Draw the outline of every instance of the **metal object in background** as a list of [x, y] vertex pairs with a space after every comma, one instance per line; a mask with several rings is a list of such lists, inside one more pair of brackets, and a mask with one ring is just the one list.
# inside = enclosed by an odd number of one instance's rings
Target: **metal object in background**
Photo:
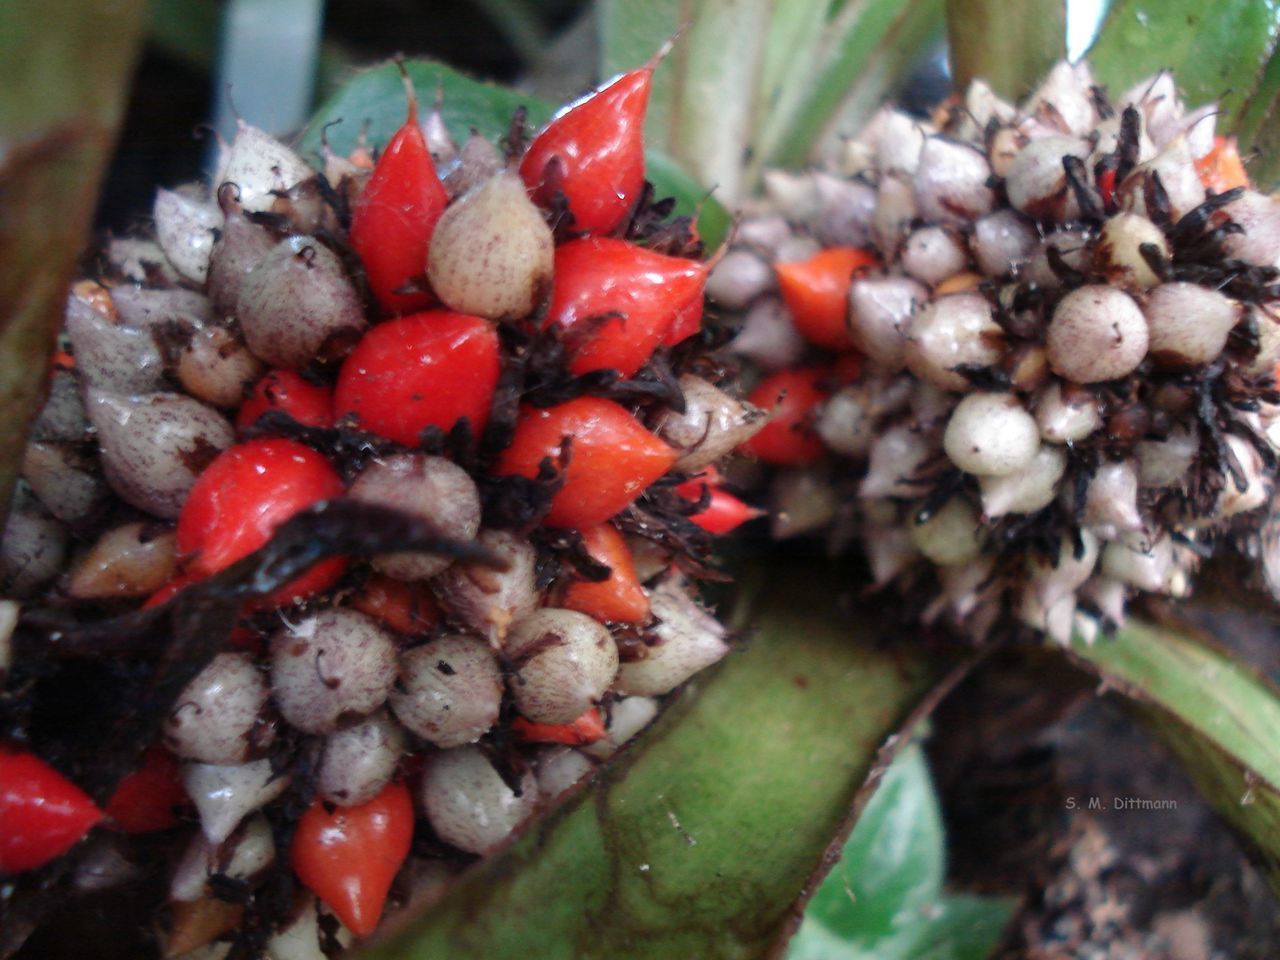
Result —
[[214, 126], [224, 138], [234, 137], [238, 117], [276, 135], [285, 135], [303, 126], [311, 110], [324, 8], [323, 0], [229, 0], [225, 9], [221, 47], [216, 68]]

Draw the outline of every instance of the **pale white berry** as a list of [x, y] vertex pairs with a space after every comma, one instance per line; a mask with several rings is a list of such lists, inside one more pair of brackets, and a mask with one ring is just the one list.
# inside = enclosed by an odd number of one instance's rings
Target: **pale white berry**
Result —
[[163, 725], [163, 733], [167, 747], [180, 757], [216, 764], [234, 764], [243, 762], [267, 746], [273, 738], [274, 726], [264, 715], [269, 693], [265, 680], [250, 657], [241, 653], [220, 653], [189, 683], [171, 709]]
[[560, 724], [572, 722], [600, 700], [617, 675], [619, 660], [617, 647], [608, 629], [592, 617], [576, 611], [556, 608], [544, 608], [515, 623], [503, 645], [513, 670], [510, 685], [517, 708], [527, 719], [540, 723]]
[[730, 650], [725, 640], [727, 629], [717, 618], [702, 607], [688, 592], [680, 575], [672, 574], [660, 581], [650, 593], [654, 623], [649, 629], [649, 644], [642, 659], [626, 662], [620, 667], [615, 688], [620, 694], [658, 696], [669, 692], [694, 675], [722, 658]]
[[499, 846], [536, 810], [539, 794], [537, 781], [531, 771], [519, 776], [519, 796], [512, 790], [494, 768], [486, 755], [478, 747], [466, 746], [441, 752], [430, 761], [422, 777], [418, 793], [419, 802], [441, 840], [470, 853], [487, 855]]
[[434, 229], [426, 266], [432, 289], [446, 305], [455, 310], [496, 320], [526, 316], [548, 292], [553, 270], [554, 244], [552, 233], [541, 212], [529, 198], [525, 185], [514, 172], [503, 172], [470, 191], [448, 207]]
[[392, 635], [371, 618], [343, 607], [319, 611], [296, 625], [285, 625], [271, 640], [271, 684], [273, 696], [282, 715], [293, 726], [309, 733], [332, 733], [342, 720], [366, 715], [385, 702], [396, 676], [396, 650]]
[[923, 523], [914, 523], [909, 530], [912, 544], [932, 562], [942, 565], [967, 563], [976, 559], [982, 553], [979, 536], [980, 520], [971, 506], [960, 497], [953, 497]]
[[1124, 292], [1110, 286], [1085, 285], [1067, 294], [1058, 304], [1048, 328], [1046, 344], [1050, 366], [1060, 376], [1077, 383], [1094, 383], [1116, 379], [1132, 372], [1141, 363], [1147, 352], [1149, 339], [1147, 322], [1138, 304]]
[[1149, 352], [1158, 366], [1169, 368], [1184, 368], [1210, 363], [1220, 355], [1226, 344], [1228, 336], [1241, 318], [1240, 305], [1219, 292], [1193, 283], [1178, 282], [1160, 285], [1151, 291], [1144, 308], [1150, 332]]
[[919, 378], [949, 391], [960, 392], [968, 389], [969, 381], [955, 368], [992, 366], [1000, 361], [1005, 349], [1003, 330], [994, 321], [992, 310], [984, 296], [972, 293], [959, 293], [936, 298], [915, 313], [910, 322], [905, 357], [907, 366]]
[[1019, 472], [1029, 466], [1040, 447], [1039, 433], [1034, 419], [1015, 396], [1005, 393], [980, 393], [971, 394], [962, 399], [948, 422], [943, 440], [944, 450], [953, 463], [965, 472], [983, 476], [1002, 476]]
[[1054, 381], [1047, 386], [1039, 396], [1035, 411], [1036, 422], [1043, 440], [1056, 444], [1071, 443], [1086, 438], [1101, 426], [1102, 421], [1098, 401], [1094, 394], [1077, 385]]
[[929, 299], [927, 288], [915, 280], [900, 276], [863, 276], [855, 279], [850, 288], [850, 334], [855, 346], [882, 367], [891, 372], [899, 370], [904, 366], [907, 341], [907, 329], [912, 313]]
[[1161, 281], [1143, 251], [1144, 247], [1166, 262], [1170, 259], [1170, 246], [1162, 230], [1146, 217], [1130, 213], [1120, 213], [1107, 220], [1103, 227], [1095, 248], [1095, 255], [1098, 266], [1112, 283], [1130, 288], [1151, 288]]
[[489, 730], [497, 720], [503, 694], [502, 673], [490, 645], [478, 637], [456, 634], [441, 637], [401, 654], [398, 686], [390, 695], [390, 705], [397, 718], [414, 733], [440, 746], [453, 747], [473, 742]]
[[992, 519], [1011, 513], [1032, 513], [1052, 503], [1058, 491], [1058, 486], [1066, 468], [1067, 459], [1063, 450], [1057, 446], [1042, 445], [1028, 464], [1021, 469], [1003, 476], [981, 476], [979, 480], [984, 514]]
[[939, 136], [926, 137], [913, 182], [917, 207], [921, 215], [931, 222], [959, 226], [965, 225], [990, 211], [995, 201], [995, 193], [989, 185], [991, 169], [983, 153], [971, 145]]

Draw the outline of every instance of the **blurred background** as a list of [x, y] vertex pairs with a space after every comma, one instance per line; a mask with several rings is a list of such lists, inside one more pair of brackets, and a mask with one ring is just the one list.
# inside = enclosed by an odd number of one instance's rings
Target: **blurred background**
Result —
[[126, 232], [149, 213], [156, 184], [171, 185], [200, 177], [214, 145], [209, 125], [227, 137], [234, 132], [236, 115], [284, 137], [300, 129], [313, 109], [360, 68], [398, 54], [443, 60], [475, 77], [521, 86], [554, 100], [574, 95], [593, 82], [596, 30], [585, 0], [176, 0], [152, 0], [148, 34], [132, 88], [125, 122], [96, 218], [98, 229]]

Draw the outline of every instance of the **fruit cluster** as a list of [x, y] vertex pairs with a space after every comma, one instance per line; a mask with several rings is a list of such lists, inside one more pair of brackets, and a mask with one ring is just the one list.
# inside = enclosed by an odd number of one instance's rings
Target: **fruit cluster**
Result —
[[[1214, 136], [1215, 105], [1188, 112], [1165, 72], [1110, 100], [1083, 64], [1061, 64], [1019, 110], [978, 81], [925, 121], [886, 107], [848, 144], [832, 170], [767, 176], [766, 198], [741, 224], [736, 240], [708, 282], [709, 298], [744, 318], [733, 348], [757, 363], [762, 377], [750, 401], [780, 412], [747, 448], [779, 469], [772, 475], [775, 528], [783, 534], [827, 530], [839, 542], [860, 541], [877, 585], [893, 584], [910, 595], [925, 621], [944, 621], [976, 639], [1023, 624], [1065, 643], [1076, 632], [1089, 639], [1121, 619], [1135, 591], [1184, 596], [1199, 559], [1225, 540], [1252, 549], [1257, 515], [1272, 491], [1277, 447], [1275, 369], [1280, 347], [1280, 201], [1252, 190], [1233, 143]], [[848, 383], [837, 360], [855, 349], [866, 357], [859, 379]]]
[[[456, 147], [436, 110], [421, 124], [411, 89], [408, 120], [378, 155], [327, 156], [323, 175], [262, 131], [242, 124], [209, 190], [196, 186], [158, 192], [153, 238], [113, 240], [97, 277], [74, 286], [49, 395], [24, 456], [23, 479], [0, 549], [4, 581], [0, 712], [0, 876], [37, 870], [94, 888], [131, 876], [173, 851], [165, 955], [314, 958], [376, 929], [394, 882], [399, 901], [440, 877], [441, 865], [492, 852], [528, 817], [587, 773], [654, 717], [660, 698], [727, 653], [726, 629], [701, 606], [686, 575], [702, 571], [712, 540], [755, 514], [725, 488], [714, 464], [764, 425], [763, 414], [721, 390], [701, 322], [706, 273], [695, 231], [646, 185], [641, 131], [653, 63], [568, 106], [526, 144], [518, 117], [504, 152], [478, 135]], [[181, 693], [163, 704], [149, 743], [94, 742], [88, 752], [135, 748], [133, 773], [93, 800], [73, 782], [87, 752], [40, 728], [42, 678], [56, 673], [60, 638], [29, 611], [53, 605], [83, 621], [143, 606], [120, 621], [137, 624], [250, 576], [285, 521], [320, 518], [333, 502], [391, 512], [440, 547], [324, 557], [248, 601], [201, 661], [173, 667], [174, 649], [116, 638], [144, 678], [183, 669]]]

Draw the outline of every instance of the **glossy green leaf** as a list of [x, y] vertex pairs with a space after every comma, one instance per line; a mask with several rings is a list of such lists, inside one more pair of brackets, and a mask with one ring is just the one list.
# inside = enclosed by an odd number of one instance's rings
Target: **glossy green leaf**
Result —
[[1190, 105], [1219, 101], [1226, 115], [1224, 127], [1235, 125], [1242, 109], [1257, 87], [1276, 44], [1280, 23], [1274, 0], [1219, 0], [1210, 4], [1199, 0], [1115, 0], [1088, 55], [1097, 76], [1115, 95], [1159, 69], [1171, 68]]
[[138, 46], [144, 4], [139, 0], [122, 0], [106, 4], [90, 0], [51, 0], [45, 3], [0, 3], [0, 450], [0, 516], [5, 516], [27, 428], [44, 382], [47, 363], [61, 319], [66, 288], [88, 235], [103, 169], [113, 147]]
[[[395, 63], [387, 63], [355, 75], [317, 112], [298, 146], [311, 159], [319, 158], [323, 137], [337, 154], [347, 153], [354, 147], [362, 131], [371, 145], [380, 148], [405, 121], [406, 105], [403, 82]], [[453, 137], [460, 143], [473, 129], [494, 142], [509, 132], [514, 111], [523, 105], [530, 127], [539, 127], [551, 117], [554, 106], [510, 89], [476, 81], [436, 62], [408, 61], [405, 66], [425, 108], [438, 88], [443, 92], [441, 113]], [[729, 217], [723, 206], [673, 160], [654, 150], [647, 156], [647, 175], [653, 182], [659, 196], [675, 196], [678, 214], [699, 214], [698, 228], [710, 249], [720, 244], [728, 228]]]
[[1066, 0], [1023, 0], [1015, 4], [1003, 0], [947, 0], [947, 30], [955, 88], [962, 90], [975, 78], [983, 78], [1000, 96], [1018, 101], [1031, 92], [1042, 76], [1065, 55], [1066, 29]]
[[633, 747], [604, 768], [584, 792], [463, 880], [439, 905], [398, 934], [366, 951], [365, 960], [418, 960], [460, 957], [525, 960], [533, 944], [540, 959], [643, 956], [651, 960], [764, 956], [841, 824], [881, 745], [930, 687], [942, 665], [908, 654], [886, 652], [875, 645], [875, 623], [884, 618], [842, 615], [828, 574], [803, 567], [784, 577], [774, 575], [752, 618], [756, 630], [710, 679], [696, 681]]
[[813, 897], [800, 930], [788, 948], [787, 960], [980, 960], [990, 953], [1008, 922], [1015, 904], [1013, 900], [944, 894], [945, 844], [940, 808], [922, 749], [915, 744], [903, 751], [886, 772], [843, 849], [842, 858]]
[[1248, 843], [1265, 866], [1273, 887], [1280, 891], [1280, 738], [1280, 690], [1224, 651], [1190, 632], [1132, 621], [1114, 635], [1087, 645], [1077, 640], [1070, 649], [1076, 660], [1099, 676], [1106, 688], [1125, 695], [1182, 762], [1212, 805]]

